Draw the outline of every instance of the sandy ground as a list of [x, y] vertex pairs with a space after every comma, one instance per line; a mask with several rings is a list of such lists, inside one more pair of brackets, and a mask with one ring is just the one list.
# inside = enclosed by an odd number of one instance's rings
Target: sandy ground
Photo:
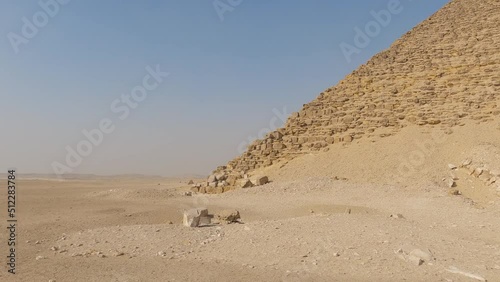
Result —
[[[400, 170], [412, 152], [420, 150], [414, 140], [428, 141], [433, 130], [409, 128], [394, 136], [361, 140], [347, 146], [332, 146], [329, 151], [307, 156], [277, 166], [266, 171], [273, 182], [263, 186], [233, 191], [220, 195], [186, 195], [188, 179], [140, 178], [94, 179], [60, 181], [24, 179], [19, 174], [18, 191], [18, 263], [16, 276], [8, 274], [5, 265], [0, 273], [0, 281], [410, 281], [478, 281], [481, 277], [489, 281], [500, 281], [500, 198], [496, 187], [470, 175], [463, 169], [457, 169], [457, 188], [464, 195], [452, 196], [442, 180], [450, 173], [449, 163], [459, 165], [462, 160], [469, 157], [494, 169], [499, 166], [497, 150], [500, 146], [500, 131], [496, 122], [465, 125], [446, 135], [446, 142], [434, 142], [422, 163], [415, 161], [411, 172]], [[182, 210], [206, 206], [211, 213], [230, 208], [239, 209], [243, 223], [195, 228], [182, 227]], [[408, 254], [417, 248], [433, 256], [419, 266], [409, 260]], [[0, 238], [5, 243], [8, 231], [3, 228]], [[448, 271], [457, 269], [477, 279]], [[393, 218], [392, 214], [400, 214], [405, 218]], [[2, 254], [7, 252], [7, 244], [3, 244]]]

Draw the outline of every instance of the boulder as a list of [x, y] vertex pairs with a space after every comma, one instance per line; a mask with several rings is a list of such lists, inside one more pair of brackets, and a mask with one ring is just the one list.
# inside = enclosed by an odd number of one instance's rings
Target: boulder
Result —
[[247, 179], [243, 179], [238, 182], [238, 187], [241, 188], [248, 188], [253, 187], [253, 185], [251, 181]]
[[233, 186], [235, 185], [237, 181], [237, 177], [234, 175], [230, 175], [226, 180], [227, 184]]
[[207, 180], [208, 183], [212, 183], [216, 181], [217, 179], [215, 175], [210, 175]]
[[216, 174], [215, 177], [217, 181], [222, 181], [227, 179], [227, 176], [223, 173], [218, 173], [220, 174]]
[[192, 209], [184, 211], [183, 218], [183, 222], [184, 226], [191, 227], [198, 227], [202, 218], [208, 218], [208, 209], [200, 208], [196, 209]]
[[191, 179], [188, 183], [188, 185], [193, 185], [194, 183], [193, 179], [192, 181]]
[[216, 214], [215, 217], [222, 223], [228, 223], [239, 222], [240, 218], [241, 219], [239, 211], [234, 209], [232, 210], [224, 210]]
[[254, 180], [253, 184], [256, 186], [264, 185], [268, 183], [269, 181], [268, 177], [266, 176], [261, 176], [263, 177], [258, 177]]

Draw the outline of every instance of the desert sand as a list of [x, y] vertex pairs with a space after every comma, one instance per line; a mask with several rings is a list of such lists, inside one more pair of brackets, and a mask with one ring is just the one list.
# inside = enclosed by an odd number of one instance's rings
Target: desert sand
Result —
[[[237, 189], [221, 194], [185, 193], [191, 191], [190, 179], [131, 177], [70, 179], [65, 181], [25, 179], [19, 174], [18, 197], [19, 230], [18, 263], [16, 281], [401, 281], [500, 281], [500, 188], [471, 174], [460, 164], [466, 159], [494, 171], [499, 168], [500, 132], [500, 120], [490, 122], [467, 124], [446, 135], [446, 142], [434, 144], [422, 164], [402, 178], [397, 176], [398, 167], [409, 157], [399, 153], [418, 151], [417, 143], [429, 140], [434, 129], [428, 127], [406, 128], [396, 136], [374, 139], [363, 139], [341, 146], [333, 146], [331, 150], [303, 156], [285, 164], [257, 172], [268, 174], [272, 183], [246, 189]], [[212, 214], [225, 209], [238, 209], [242, 222], [193, 228], [182, 226], [182, 214], [185, 209], [207, 207]], [[416, 250], [425, 252], [423, 261], [413, 261], [410, 254]], [[452, 173], [456, 174], [456, 187], [452, 188], [444, 181]], [[15, 281], [1, 272], [1, 281]], [[451, 189], [460, 191], [462, 195], [452, 195]], [[457, 271], [473, 275], [476, 279], [465, 276]], [[458, 168], [451, 170], [449, 164], [455, 164]], [[7, 232], [1, 232], [3, 242]]]

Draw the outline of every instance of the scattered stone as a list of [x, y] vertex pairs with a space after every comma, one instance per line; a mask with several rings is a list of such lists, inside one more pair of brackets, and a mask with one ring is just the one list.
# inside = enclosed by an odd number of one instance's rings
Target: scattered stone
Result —
[[207, 182], [210, 183], [212, 183], [216, 181], [216, 176], [214, 175], [210, 175], [208, 178]]
[[411, 256], [407, 256], [409, 257], [407, 258], [409, 262], [417, 266], [419, 266], [423, 264], [424, 262], [425, 261], [420, 258], [412, 255], [409, 255]]
[[248, 179], [244, 179], [240, 181], [238, 186], [241, 188], [248, 188], [253, 187], [253, 183], [249, 180]]
[[447, 185], [449, 188], [453, 188], [456, 187], [456, 183], [455, 180], [452, 179], [452, 178], [448, 178], [450, 179], [447, 179]]
[[412, 256], [422, 259], [424, 261], [429, 262], [433, 260], [433, 256], [429, 250], [425, 251], [420, 249], [415, 249], [411, 251], [409, 255]]
[[208, 217], [208, 210], [206, 209], [189, 209], [191, 210], [184, 211], [183, 222], [184, 226], [191, 227], [197, 227], [200, 225], [200, 221], [202, 217]]
[[404, 219], [405, 217], [401, 214], [393, 214], [389, 216], [392, 218], [399, 219]]
[[474, 176], [477, 177], [481, 176], [482, 175], [484, 170], [481, 168], [476, 168], [473, 173]]
[[448, 164], [448, 167], [452, 170], [456, 170], [458, 167], [457, 166], [452, 164]]
[[239, 222], [240, 218], [241, 219], [239, 211], [235, 210], [223, 210], [215, 215], [218, 220], [222, 223], [228, 223]]
[[457, 189], [450, 189], [449, 192], [450, 195], [457, 196], [462, 195], [462, 193]]
[[467, 159], [462, 162], [462, 167], [467, 167], [471, 165], [472, 164], [472, 160], [471, 159]]
[[259, 186], [267, 184], [269, 181], [267, 176], [264, 176], [256, 178], [254, 184], [255, 186]]
[[47, 258], [43, 256], [42, 256], [38, 256], [35, 258], [37, 261], [42, 260]]

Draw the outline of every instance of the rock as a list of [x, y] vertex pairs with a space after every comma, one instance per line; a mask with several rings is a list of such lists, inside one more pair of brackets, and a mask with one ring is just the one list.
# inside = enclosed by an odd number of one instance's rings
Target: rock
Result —
[[184, 210], [183, 221], [184, 226], [191, 227], [197, 227], [201, 224], [200, 223], [202, 217], [208, 217], [208, 211], [209, 210], [200, 208], [201, 209], [192, 209], [185, 211]]
[[424, 262], [425, 261], [420, 258], [412, 255], [409, 255], [411, 256], [407, 256], [409, 257], [407, 258], [409, 262], [417, 266], [419, 266], [423, 264]]
[[224, 173], [220, 173], [215, 175], [217, 181], [222, 181], [227, 179], [227, 177]]
[[197, 193], [198, 191], [199, 193], [199, 187], [192, 187], [190, 188], [191, 192]]
[[474, 176], [477, 177], [481, 176], [483, 173], [483, 169], [481, 168], [476, 168], [473, 173]]
[[235, 210], [223, 210], [215, 215], [218, 220], [223, 223], [228, 223], [239, 222], [240, 218], [241, 219], [239, 211]]
[[472, 160], [471, 159], [467, 159], [463, 161], [461, 165], [463, 166], [461, 167], [467, 167], [471, 165], [472, 164]]
[[426, 251], [419, 249], [415, 249], [411, 251], [409, 255], [412, 256], [422, 259], [424, 261], [429, 262], [433, 260], [433, 256], [430, 251]]
[[233, 186], [235, 185], [237, 181], [237, 177], [235, 175], [231, 175], [227, 177], [226, 182], [228, 185]]
[[42, 260], [47, 258], [43, 256], [38, 256], [35, 258], [38, 262], [38, 260]]
[[238, 182], [238, 187], [241, 188], [248, 188], [253, 187], [253, 183], [249, 180], [247, 179], [243, 179]]
[[448, 178], [450, 179], [447, 179], [447, 186], [450, 188], [456, 187], [456, 183], [455, 180], [451, 179], [453, 178]]
[[398, 219], [404, 219], [404, 216], [401, 214], [393, 214], [389, 217], [393, 218]]
[[217, 179], [215, 175], [210, 175], [207, 180], [208, 183], [212, 183], [216, 181]]
[[193, 185], [194, 183], [193, 179], [192, 181], [191, 179], [188, 183], [188, 185]]
[[456, 170], [458, 167], [457, 166], [452, 164], [448, 164], [449, 169], [454, 170]]
[[253, 184], [256, 186], [264, 185], [268, 183], [269, 181], [267, 176], [261, 176], [263, 177], [258, 177], [255, 179]]

